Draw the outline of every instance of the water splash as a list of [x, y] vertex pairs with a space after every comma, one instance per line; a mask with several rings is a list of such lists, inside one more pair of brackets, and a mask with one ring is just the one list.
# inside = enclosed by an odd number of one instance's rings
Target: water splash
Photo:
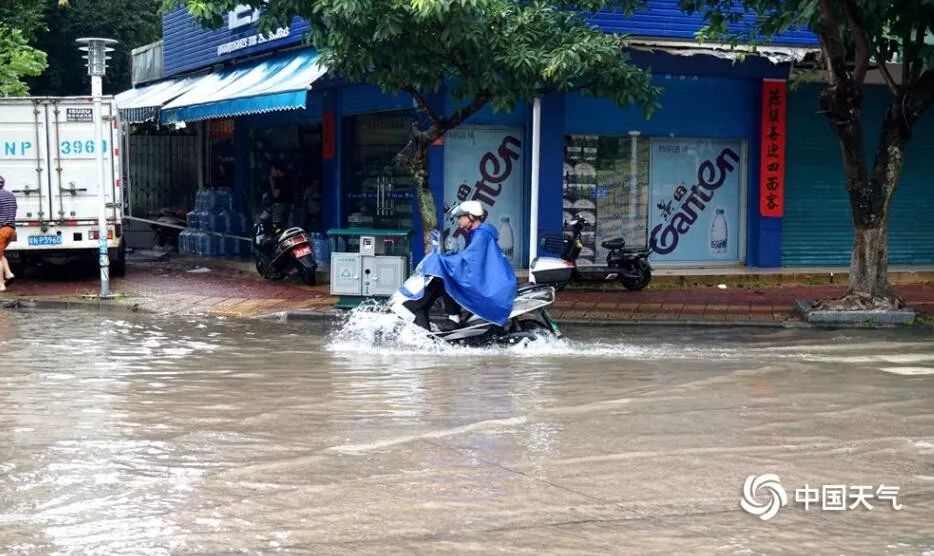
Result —
[[325, 349], [335, 353], [373, 355], [456, 355], [461, 358], [470, 357], [486, 358], [503, 356], [515, 358], [570, 357], [662, 359], [700, 359], [729, 356], [730, 349], [692, 348], [681, 344], [655, 343], [651, 345], [637, 344], [622, 336], [618, 342], [585, 342], [565, 337], [557, 337], [545, 332], [531, 339], [524, 339], [514, 345], [494, 345], [482, 347], [471, 347], [451, 344], [426, 334], [424, 330], [413, 323], [405, 321], [389, 311], [384, 304], [373, 300], [368, 300], [348, 313], [341, 323], [328, 337]]

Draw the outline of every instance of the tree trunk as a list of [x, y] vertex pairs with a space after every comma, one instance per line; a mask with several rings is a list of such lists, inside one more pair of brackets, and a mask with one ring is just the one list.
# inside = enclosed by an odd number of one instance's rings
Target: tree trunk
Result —
[[[888, 227], [889, 207], [903, 167], [905, 145], [910, 135], [911, 122], [903, 117], [901, 96], [897, 95], [891, 102], [885, 114], [872, 174], [866, 172], [866, 160], [862, 150], [861, 127], [857, 119], [844, 122], [839, 119], [834, 126], [843, 148], [845, 170], [854, 226], [854, 240], [851, 258], [848, 290], [843, 298], [835, 300], [823, 300], [817, 304], [818, 308], [843, 310], [864, 309], [899, 308], [904, 306], [904, 302], [891, 294], [887, 276], [888, 264]], [[852, 112], [858, 114], [860, 109], [857, 105]]]
[[416, 193], [417, 202], [423, 225], [423, 241], [426, 254], [431, 251], [432, 243], [431, 233], [438, 228], [437, 206], [433, 194], [429, 180], [428, 163], [428, 151], [430, 144], [413, 136], [406, 148], [397, 155], [397, 160], [411, 176]]
[[888, 256], [887, 237], [887, 223], [883, 222], [880, 226], [874, 228], [856, 227], [850, 266], [849, 285], [847, 295], [857, 295], [869, 298], [885, 298], [889, 296], [889, 287], [887, 277]]

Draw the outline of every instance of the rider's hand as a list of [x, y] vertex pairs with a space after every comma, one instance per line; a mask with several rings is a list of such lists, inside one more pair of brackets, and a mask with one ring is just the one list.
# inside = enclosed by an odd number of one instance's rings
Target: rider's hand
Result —
[[431, 239], [432, 245], [436, 247], [440, 245], [440, 239], [441, 235], [439, 231], [437, 230], [432, 230], [431, 235]]

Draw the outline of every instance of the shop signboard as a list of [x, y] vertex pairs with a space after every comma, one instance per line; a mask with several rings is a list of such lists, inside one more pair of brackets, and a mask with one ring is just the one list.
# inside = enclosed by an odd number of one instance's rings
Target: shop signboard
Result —
[[785, 150], [787, 91], [786, 82], [782, 80], [763, 80], [760, 168], [760, 216], [779, 218], [783, 216], [784, 200]]
[[[524, 168], [522, 137], [524, 132], [521, 128], [476, 126], [463, 126], [446, 133], [444, 144], [444, 203], [457, 203], [468, 200], [479, 200], [489, 214], [487, 222], [499, 229], [499, 245], [512, 264], [517, 266], [523, 263], [525, 228], [525, 211], [523, 205]], [[442, 223], [444, 227], [443, 238], [448, 248], [462, 248], [464, 244], [463, 234], [458, 232], [453, 224], [447, 220]]]
[[649, 244], [653, 251], [651, 260], [666, 263], [740, 262], [741, 187], [744, 164], [742, 142], [735, 141], [695, 139], [653, 138], [651, 143], [650, 166], [650, 199]]
[[184, 7], [168, 11], [163, 17], [163, 62], [165, 76], [171, 76], [226, 61], [278, 50], [294, 45], [300, 44], [310, 29], [305, 21], [296, 17], [280, 27], [264, 32], [260, 31], [257, 25], [261, 11], [246, 5], [238, 5], [223, 16], [223, 24], [217, 28], [205, 29], [192, 18]]

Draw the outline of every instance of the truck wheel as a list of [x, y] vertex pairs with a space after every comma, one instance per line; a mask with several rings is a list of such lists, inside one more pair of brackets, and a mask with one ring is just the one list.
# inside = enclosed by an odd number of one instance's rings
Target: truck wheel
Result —
[[117, 255], [115, 259], [110, 261], [110, 275], [114, 277], [124, 277], [126, 273], [126, 250], [125, 243], [121, 242], [116, 255]]
[[125, 260], [116, 260], [111, 262], [110, 267], [110, 276], [117, 277], [124, 277], [126, 273], [126, 264]]

